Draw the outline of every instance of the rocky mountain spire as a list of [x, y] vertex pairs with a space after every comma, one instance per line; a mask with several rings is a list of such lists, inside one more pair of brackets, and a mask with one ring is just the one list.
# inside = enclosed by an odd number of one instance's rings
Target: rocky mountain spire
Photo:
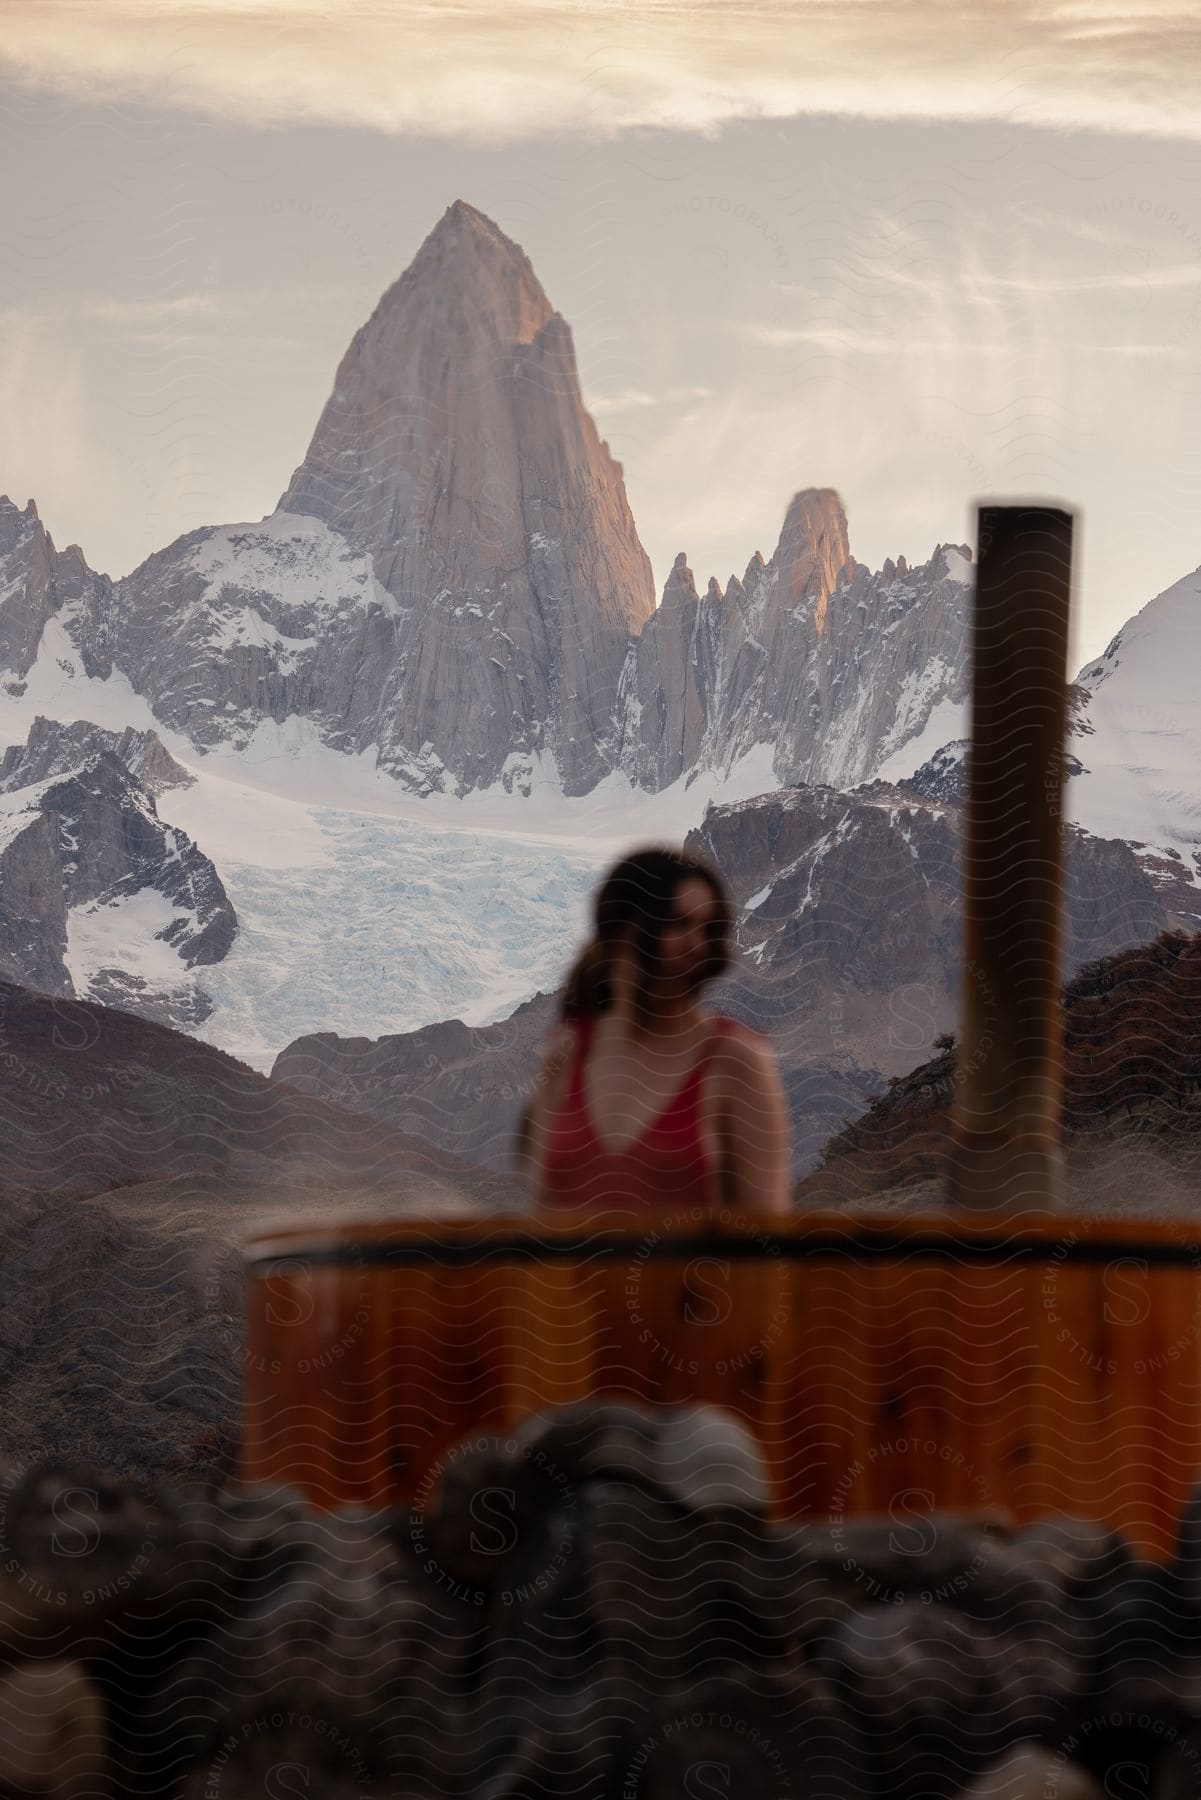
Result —
[[158, 715], [201, 739], [246, 742], [260, 720], [304, 712], [329, 745], [350, 751], [375, 750], [383, 767], [418, 792], [527, 783], [537, 752], [548, 752], [566, 793], [587, 792], [613, 766], [616, 689], [631, 639], [655, 608], [652, 574], [628, 505], [621, 471], [583, 406], [570, 328], [548, 300], [524, 251], [477, 209], [460, 200], [451, 205], [346, 350], [308, 450], [273, 515], [261, 524], [191, 534], [122, 582], [126, 667], [141, 692], [153, 685]]
[[723, 644], [722, 596], [712, 580], [704, 598], [699, 598], [685, 552], [678, 553], [663, 589], [662, 601], [631, 648], [623, 672], [618, 704], [619, 732], [616, 756], [630, 780], [653, 791], [668, 785], [698, 761], [709, 732], [712, 706], [720, 693]]
[[815, 632], [820, 639], [824, 626], [827, 600], [850, 557], [846, 514], [838, 494], [831, 488], [798, 491], [787, 509], [774, 561], [780, 575], [778, 587], [779, 604], [791, 608], [812, 602]]
[[585, 791], [604, 773], [618, 680], [629, 643], [654, 608], [653, 577], [628, 505], [621, 473], [583, 405], [570, 327], [552, 306], [523, 250], [481, 212], [460, 199], [450, 206], [347, 350], [309, 449], [280, 503], [280, 511], [319, 517], [371, 555], [378, 580], [406, 612], [399, 649], [407, 665], [384, 697], [386, 711], [411, 754], [428, 745], [471, 786], [494, 778], [509, 757], [550, 749], [569, 792]]
[[622, 680], [621, 764], [633, 782], [655, 790], [701, 766], [725, 771], [753, 752], [762, 764], [759, 779], [851, 786], [868, 778], [888, 756], [922, 733], [943, 703], [962, 703], [966, 690], [966, 631], [970, 551], [941, 545], [922, 568], [911, 572], [903, 558], [874, 575], [850, 555], [846, 512], [834, 489], [804, 488], [792, 496], [771, 561], [754, 552], [741, 582], [732, 575], [723, 594], [713, 578], [700, 598], [684, 552], [677, 557], [658, 611], [639, 637]]
[[22, 510], [5, 495], [0, 495], [0, 680], [11, 695], [23, 691], [24, 678], [36, 660], [47, 623], [57, 617], [71, 636], [85, 646], [84, 663], [88, 675], [107, 676], [111, 668], [105, 651], [105, 625], [111, 601], [112, 582], [89, 567], [78, 544], [57, 552], [32, 497]]
[[409, 561], [437, 553], [438, 541], [429, 529], [439, 486], [448, 506], [447, 481], [422, 483], [433, 459], [439, 458], [448, 477], [452, 460], [462, 483], [483, 447], [463, 434], [466, 428], [506, 424], [518, 351], [529, 350], [556, 314], [524, 252], [479, 211], [460, 199], [448, 208], [401, 277], [384, 293], [368, 322], [356, 332], [337, 369], [333, 391], [323, 410], [307, 453], [279, 503], [279, 509], [323, 519], [357, 544], [385, 553], [399, 545], [409, 527], [414, 540]]

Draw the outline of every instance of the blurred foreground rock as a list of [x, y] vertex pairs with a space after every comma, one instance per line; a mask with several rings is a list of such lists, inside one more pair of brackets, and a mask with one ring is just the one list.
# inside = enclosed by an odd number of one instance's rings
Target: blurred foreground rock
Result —
[[408, 1507], [318, 1515], [291, 1488], [131, 1482], [79, 1461], [0, 1471], [0, 1795], [123, 1795], [202, 1800], [284, 1793], [405, 1800], [677, 1800], [704, 1793], [831, 1800], [1092, 1800], [1096, 1794], [1201, 1797], [1201, 1494], [1183, 1512], [1175, 1555], [1164, 1565], [1142, 1562], [1120, 1535], [1093, 1521], [1053, 1518], [1017, 1530], [1005, 1518], [913, 1517], [773, 1523], [755, 1441], [721, 1409], [587, 1401], [529, 1417], [509, 1435], [480, 1431], [447, 1451]]

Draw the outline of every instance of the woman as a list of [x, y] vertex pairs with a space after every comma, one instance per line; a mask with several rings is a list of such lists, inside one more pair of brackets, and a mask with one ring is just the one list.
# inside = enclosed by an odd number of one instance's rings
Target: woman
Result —
[[622, 1208], [680, 1204], [725, 1205], [768, 1213], [783, 1213], [789, 1204], [787, 1115], [775, 1059], [766, 1038], [727, 1016], [702, 1014], [695, 1001], [702, 986], [729, 966], [733, 911], [718, 873], [700, 858], [666, 848], [646, 847], [611, 868], [594, 902], [595, 933], [568, 975], [557, 1031], [551, 1036], [519, 1127], [519, 1156], [537, 1205]]

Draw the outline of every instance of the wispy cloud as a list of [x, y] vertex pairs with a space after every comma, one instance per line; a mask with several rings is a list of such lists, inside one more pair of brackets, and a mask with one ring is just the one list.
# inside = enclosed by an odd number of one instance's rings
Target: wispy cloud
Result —
[[[875, 333], [841, 327], [806, 326], [784, 327], [748, 321], [739, 332], [750, 341], [771, 348], [793, 349], [807, 346], [836, 355], [896, 356], [917, 353], [941, 354], [948, 357], [1013, 355], [1029, 359], [1032, 345], [1015, 339], [998, 341], [971, 338], [968, 334], [932, 338], [901, 331]], [[1181, 346], [1159, 342], [1129, 343], [1103, 343], [1041, 336], [1037, 342], [1037, 352], [1072, 350], [1095, 354], [1180, 358], [1186, 354]]]
[[1194, 0], [1170, 4], [1147, 0], [981, 0], [959, 9], [911, 0], [606, 0], [360, 0], [352, 7], [341, 0], [5, 0], [0, 70], [11, 82], [95, 101], [138, 102], [266, 127], [300, 123], [328, 123], [489, 143], [515, 142], [551, 133], [602, 139], [645, 127], [715, 134], [729, 121], [817, 113], [877, 118], [974, 119], [1201, 138], [1197, 93], [1201, 37]]
[[155, 324], [162, 321], [200, 316], [227, 316], [231, 309], [211, 294], [191, 294], [175, 297], [141, 300], [109, 298], [92, 298], [81, 300], [76, 309], [78, 317], [120, 324]]
[[597, 415], [606, 415], [658, 407], [668, 407], [676, 404], [710, 397], [715, 390], [706, 386], [679, 386], [660, 391], [632, 389], [610, 394], [590, 394], [588, 398], [589, 410]]

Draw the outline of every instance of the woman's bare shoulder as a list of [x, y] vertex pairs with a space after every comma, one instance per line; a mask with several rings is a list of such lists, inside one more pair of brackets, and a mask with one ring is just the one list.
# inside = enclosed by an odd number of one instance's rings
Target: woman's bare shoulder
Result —
[[723, 1017], [723, 1027], [717, 1040], [715, 1060], [717, 1065], [718, 1085], [727, 1100], [744, 1099], [748, 1093], [778, 1081], [778, 1063], [774, 1047], [768, 1035], [735, 1019]]

